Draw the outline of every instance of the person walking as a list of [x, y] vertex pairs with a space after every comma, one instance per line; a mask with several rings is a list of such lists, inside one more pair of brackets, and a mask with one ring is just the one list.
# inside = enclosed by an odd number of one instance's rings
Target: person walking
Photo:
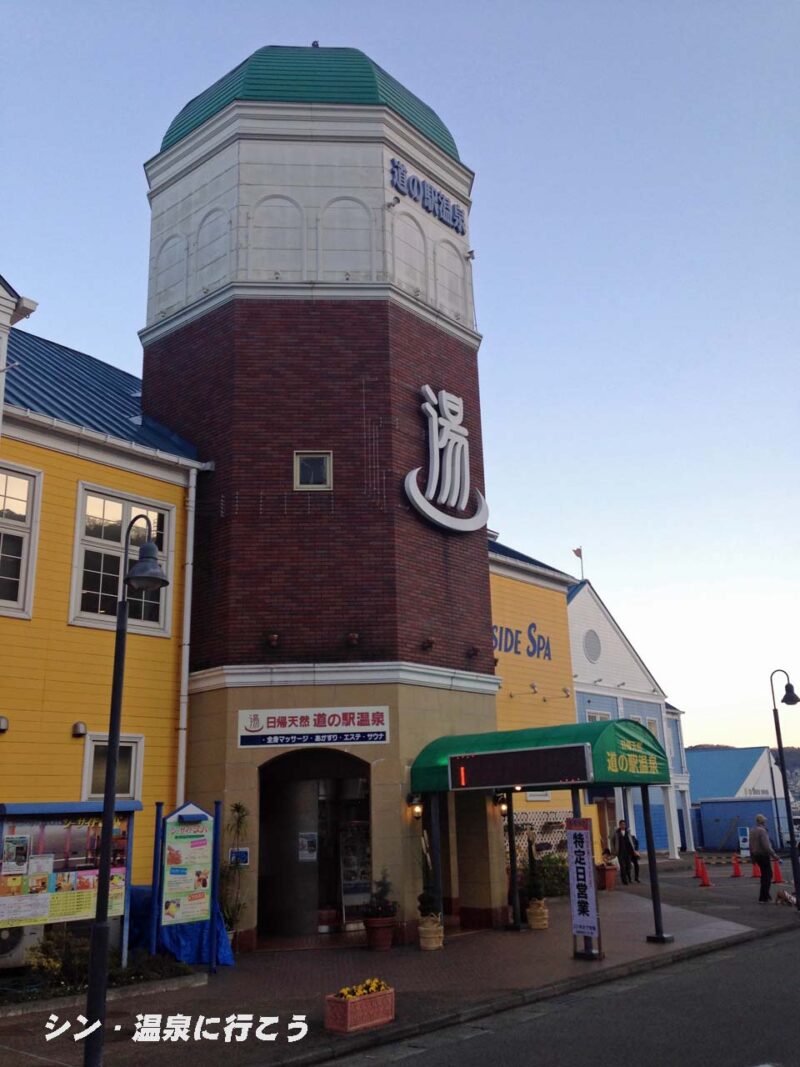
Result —
[[639, 882], [638, 843], [635, 838], [628, 830], [626, 820], [620, 820], [617, 829], [614, 831], [612, 853], [616, 856], [619, 863], [621, 882], [626, 885], [631, 883], [631, 868], [635, 863], [636, 881]]
[[759, 903], [764, 904], [771, 902], [770, 890], [772, 878], [771, 860], [779, 858], [772, 847], [766, 827], [767, 819], [763, 814], [757, 814], [755, 820], [756, 825], [749, 832], [749, 848], [752, 862], [758, 865], [760, 873], [760, 888]]

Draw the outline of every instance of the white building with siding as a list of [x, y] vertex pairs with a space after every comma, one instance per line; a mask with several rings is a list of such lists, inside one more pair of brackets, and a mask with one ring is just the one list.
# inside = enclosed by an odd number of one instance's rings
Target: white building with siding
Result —
[[[650, 729], [669, 755], [671, 785], [651, 788], [650, 795], [654, 837], [657, 848], [677, 859], [681, 849], [694, 850], [688, 773], [681, 729], [681, 711], [666, 702], [667, 697], [589, 581], [584, 580], [569, 588], [568, 609], [571, 651], [578, 723], [627, 718], [635, 720]], [[589, 790], [589, 799], [597, 804], [601, 836], [604, 848], [619, 820], [625, 818], [642, 845], [644, 841], [641, 799], [636, 789]]]

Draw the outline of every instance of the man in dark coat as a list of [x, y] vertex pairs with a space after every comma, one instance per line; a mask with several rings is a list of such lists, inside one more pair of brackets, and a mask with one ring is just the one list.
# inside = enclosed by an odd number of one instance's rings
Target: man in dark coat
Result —
[[771, 860], [778, 858], [772, 846], [767, 829], [767, 818], [762, 814], [757, 814], [755, 820], [756, 826], [749, 831], [749, 848], [752, 862], [758, 866], [760, 875], [760, 888], [759, 903], [767, 903], [771, 902], [770, 888], [772, 880]]
[[617, 858], [619, 863], [621, 880], [623, 884], [631, 884], [631, 866], [635, 868], [635, 880], [639, 883], [638, 842], [633, 834], [629, 833], [625, 820], [620, 820], [618, 826], [613, 835], [612, 852]]

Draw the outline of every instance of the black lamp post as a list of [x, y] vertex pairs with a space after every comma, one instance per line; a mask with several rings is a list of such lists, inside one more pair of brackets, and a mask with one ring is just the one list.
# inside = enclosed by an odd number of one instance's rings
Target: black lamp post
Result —
[[784, 674], [786, 678], [785, 693], [780, 702], [789, 705], [795, 705], [800, 703], [800, 697], [796, 694], [787, 672], [781, 669], [776, 669], [770, 676], [770, 682], [774, 717], [785, 803], [787, 813], [790, 844], [790, 859], [792, 868], [796, 906], [800, 911], [800, 864], [792, 814], [791, 795], [789, 791], [782, 738], [773, 680], [775, 674], [780, 673]]
[[[170, 584], [158, 561], [157, 547], [152, 539], [152, 526], [148, 516], [141, 514], [132, 518], [125, 532], [121, 588], [117, 611], [113, 674], [98, 874], [96, 911], [91, 933], [87, 1002], [87, 1018], [90, 1024], [99, 1020], [101, 1025], [88, 1036], [84, 1048], [84, 1067], [100, 1067], [102, 1062], [108, 970], [109, 929], [108, 912], [113, 826], [116, 802], [116, 789], [128, 614], [127, 590], [151, 592]], [[128, 569], [130, 537], [134, 525], [143, 519], [147, 525], [146, 539], [140, 548], [138, 561]]]

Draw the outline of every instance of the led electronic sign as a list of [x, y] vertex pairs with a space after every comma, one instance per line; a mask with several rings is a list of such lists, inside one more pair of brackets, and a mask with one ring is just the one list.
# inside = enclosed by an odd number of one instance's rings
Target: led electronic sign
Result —
[[514, 751], [505, 751], [449, 756], [450, 789], [455, 791], [474, 789], [502, 789], [515, 786], [534, 786], [538, 788], [555, 788], [589, 784], [594, 780], [591, 748], [588, 743]]

